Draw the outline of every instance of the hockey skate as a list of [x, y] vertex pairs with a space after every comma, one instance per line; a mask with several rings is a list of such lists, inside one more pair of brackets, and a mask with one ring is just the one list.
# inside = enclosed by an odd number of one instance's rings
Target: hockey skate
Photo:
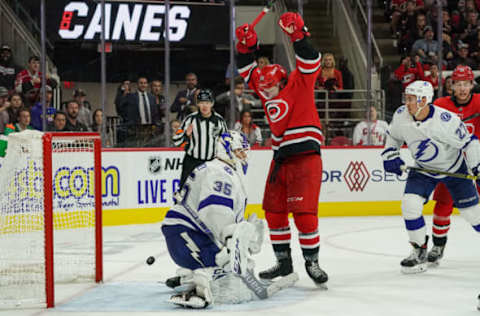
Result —
[[409, 274], [425, 272], [427, 269], [427, 249], [428, 235], [424, 244], [420, 246], [415, 243], [411, 243], [413, 248], [410, 256], [406, 258], [401, 261], [401, 269], [402, 273]]
[[326, 284], [327, 280], [328, 282], [328, 277], [327, 273], [320, 268], [317, 260], [313, 261], [311, 261], [307, 260], [306, 262], [305, 260], [305, 266], [307, 273], [309, 276], [314, 282], [316, 286], [320, 288], [327, 289]]
[[429, 252], [428, 251], [427, 260], [428, 262], [433, 265], [438, 265], [441, 258], [442, 259], [443, 258], [443, 254], [445, 246], [435, 246], [435, 244]]
[[271, 280], [277, 277], [282, 276], [286, 276], [292, 273], [293, 271], [292, 261], [290, 257], [289, 258], [281, 259], [277, 261], [277, 264], [270, 268], [266, 270], [259, 273], [259, 278], [267, 280]]

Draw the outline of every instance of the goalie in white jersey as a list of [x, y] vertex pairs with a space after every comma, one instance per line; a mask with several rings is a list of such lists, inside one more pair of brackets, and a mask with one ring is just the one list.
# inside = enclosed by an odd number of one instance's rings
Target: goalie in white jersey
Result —
[[263, 299], [284, 287], [292, 285], [299, 277], [295, 274], [284, 278], [283, 282], [267, 284], [260, 283], [253, 275], [253, 261], [250, 257], [250, 253], [256, 253], [260, 251], [264, 233], [262, 221], [252, 217], [244, 222], [244, 214], [247, 201], [247, 193], [244, 186], [243, 179], [246, 174], [249, 145], [245, 136], [233, 130], [220, 135], [216, 145], [216, 158], [199, 166], [190, 174], [181, 190], [181, 198], [167, 214], [162, 225], [162, 231], [165, 237], [169, 253], [174, 262], [181, 267], [177, 272], [177, 276], [167, 280], [166, 285], [175, 289], [180, 293], [171, 297], [170, 302], [184, 307], [203, 308], [214, 302], [229, 303], [240, 303], [258, 298]]
[[[479, 175], [480, 161], [480, 144], [476, 136], [469, 134], [464, 124], [456, 114], [430, 104], [433, 96], [433, 89], [430, 83], [425, 81], [415, 81], [405, 88], [405, 105], [398, 108], [389, 127], [386, 140], [385, 149], [382, 154], [385, 171], [401, 175], [405, 169], [405, 163], [400, 157], [399, 149], [405, 142], [415, 162], [416, 167], [454, 173], [468, 174], [469, 170], [475, 175]], [[410, 256], [401, 261], [402, 271], [407, 274], [426, 271], [427, 237], [424, 219], [422, 215], [423, 206], [439, 181], [445, 183], [453, 198], [455, 205], [463, 216], [473, 227], [476, 231], [480, 233], [480, 207], [476, 187], [471, 180], [456, 178], [438, 174], [410, 170], [408, 176], [402, 202], [402, 213], [413, 250]]]

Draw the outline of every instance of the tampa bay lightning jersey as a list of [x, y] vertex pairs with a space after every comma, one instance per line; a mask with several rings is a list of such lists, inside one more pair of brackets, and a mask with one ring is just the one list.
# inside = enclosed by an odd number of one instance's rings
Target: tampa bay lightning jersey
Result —
[[[464, 161], [463, 151], [469, 146], [473, 149], [467, 151], [469, 166], [474, 166], [478, 165], [480, 146], [475, 136], [470, 135], [465, 125], [455, 113], [446, 110], [429, 104], [430, 109], [429, 114], [423, 121], [416, 121], [405, 106], [398, 107], [387, 132], [386, 149], [393, 148], [397, 151], [405, 142], [417, 166], [425, 168], [450, 172], [456, 172], [460, 167]], [[440, 179], [442, 176], [429, 174], [429, 175]]]
[[167, 214], [162, 225], [181, 225], [186, 226], [193, 230], [202, 232], [210, 236], [216, 242], [223, 240], [222, 234], [222, 229], [228, 225], [241, 222], [244, 218], [244, 213], [247, 202], [247, 194], [243, 182], [243, 170], [236, 171], [229, 165], [218, 159], [214, 159], [203, 164], [194, 169], [194, 170], [187, 179], [181, 191], [182, 200], [177, 202]]

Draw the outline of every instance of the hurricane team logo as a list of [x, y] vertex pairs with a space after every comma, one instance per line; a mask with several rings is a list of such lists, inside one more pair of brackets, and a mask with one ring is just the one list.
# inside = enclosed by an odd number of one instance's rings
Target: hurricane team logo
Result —
[[439, 150], [437, 146], [428, 139], [424, 139], [426, 140], [417, 141], [411, 144], [410, 148], [414, 151], [415, 151], [414, 157], [416, 161], [425, 163], [429, 162], [433, 160], [438, 156]]
[[269, 117], [271, 122], [277, 122], [281, 120], [288, 114], [289, 108], [288, 104], [286, 101], [282, 100], [273, 100], [265, 102], [266, 112]]

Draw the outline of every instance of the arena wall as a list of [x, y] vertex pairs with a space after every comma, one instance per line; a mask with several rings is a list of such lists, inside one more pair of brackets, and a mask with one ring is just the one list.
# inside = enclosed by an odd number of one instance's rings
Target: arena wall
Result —
[[[172, 194], [178, 187], [183, 151], [158, 149], [104, 149], [102, 158], [104, 225], [115, 225], [161, 222], [172, 203]], [[318, 215], [322, 217], [329, 216], [359, 216], [400, 215], [400, 202], [407, 175], [400, 176], [384, 173], [380, 156], [381, 148], [327, 148], [322, 151], [324, 168]], [[262, 218], [263, 214], [261, 205], [265, 183], [272, 154], [270, 149], [251, 150], [246, 185], [249, 199], [247, 213], [255, 212]], [[407, 151], [403, 148], [402, 157], [408, 164], [413, 163]], [[429, 202], [426, 206], [426, 214], [431, 213], [433, 204]]]

